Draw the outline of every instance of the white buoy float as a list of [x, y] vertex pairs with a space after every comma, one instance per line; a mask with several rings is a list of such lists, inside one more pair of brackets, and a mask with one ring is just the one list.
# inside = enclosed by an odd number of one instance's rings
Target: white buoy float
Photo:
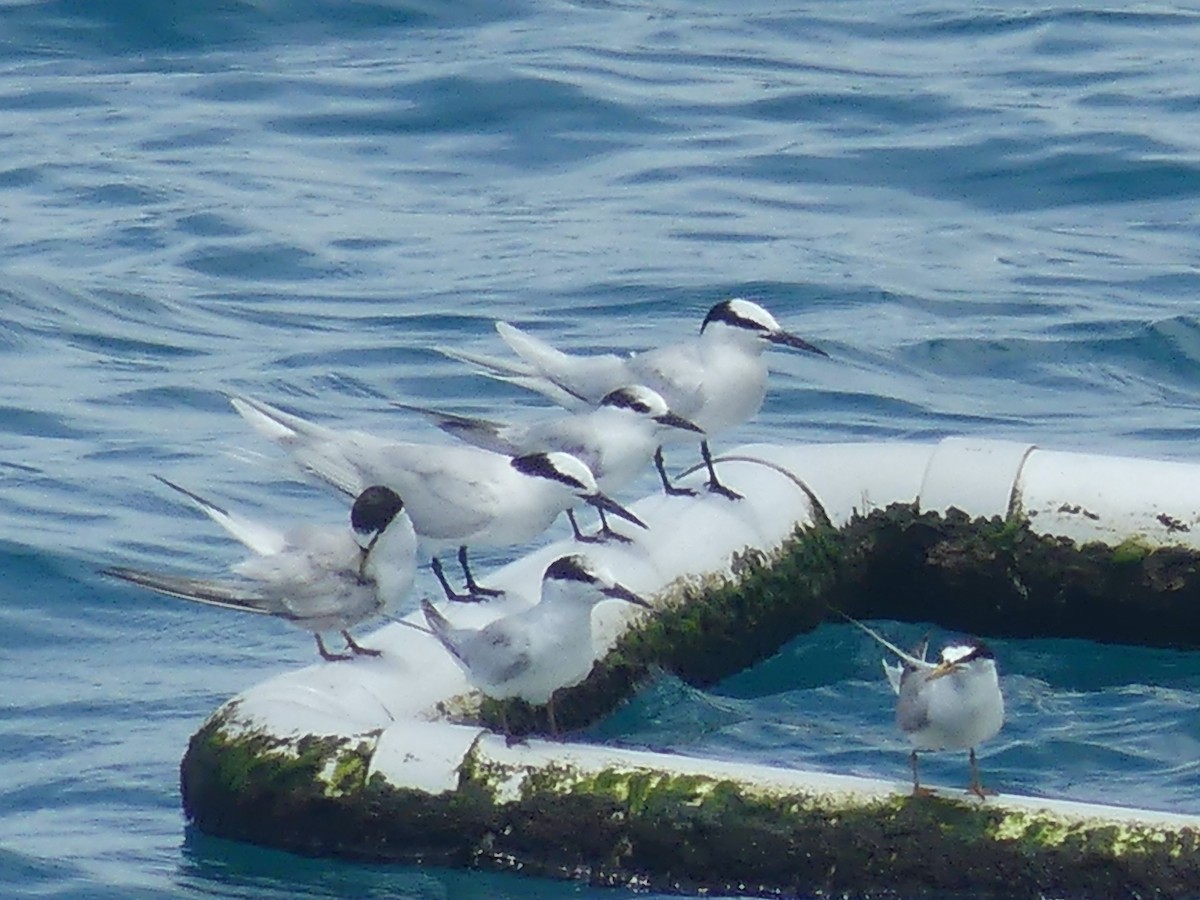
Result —
[[[230, 699], [193, 738], [181, 769], [185, 810], [205, 832], [299, 852], [378, 861], [432, 861], [655, 887], [746, 893], [955, 889], [1077, 896], [1139, 892], [1174, 897], [1200, 884], [1200, 817], [1003, 795], [978, 804], [951, 790], [936, 798], [911, 798], [906, 784], [540, 739], [538, 711], [525, 710], [529, 739], [514, 744], [486, 729], [489, 713], [436, 639], [393, 623], [368, 638], [384, 655], [283, 673]], [[615, 600], [596, 608], [596, 667], [588, 681], [558, 697], [559, 720], [586, 725], [625, 698], [652, 664], [705, 684], [752, 663], [825, 618], [831, 601], [852, 614], [930, 619], [968, 631], [1061, 634], [1073, 604], [1087, 604], [1083, 637], [1156, 643], [1200, 644], [1200, 465], [1045, 450], [1023, 443], [951, 437], [936, 444], [748, 445], [720, 458], [722, 479], [746, 499], [647, 497], [631, 507], [651, 528], [633, 542], [585, 548], [660, 610], [654, 617]], [[581, 545], [562, 540], [488, 574], [488, 583], [507, 592], [502, 601], [454, 608], [455, 622], [473, 626], [535, 599], [546, 564]], [[940, 602], [965, 590], [984, 593], [976, 604]], [[882, 578], [891, 588], [884, 599], [869, 587]], [[1164, 614], [1146, 617], [1146, 603]]]

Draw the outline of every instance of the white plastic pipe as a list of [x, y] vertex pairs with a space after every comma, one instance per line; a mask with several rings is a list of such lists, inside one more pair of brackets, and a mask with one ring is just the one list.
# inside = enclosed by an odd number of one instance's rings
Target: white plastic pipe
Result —
[[[732, 555], [748, 547], [768, 552], [778, 547], [797, 527], [827, 518], [833, 525], [899, 501], [939, 512], [954, 507], [974, 517], [1024, 515], [1035, 532], [1116, 545], [1133, 540], [1149, 547], [1175, 545], [1200, 549], [1200, 465], [1042, 450], [1029, 444], [971, 438], [949, 438], [938, 443], [837, 444], [804, 446], [748, 445], [726, 454], [718, 460], [723, 481], [746, 496], [738, 503], [703, 493], [695, 499], [650, 495], [631, 507], [651, 527], [631, 544], [589, 546], [628, 586], [647, 597], [661, 593], [677, 580], [729, 574]], [[531, 741], [522, 748], [501, 747], [503, 741], [445, 721], [445, 710], [470, 689], [459, 670], [433, 638], [394, 623], [364, 640], [384, 655], [285, 673], [244, 692], [216, 714], [227, 737], [261, 733], [286, 739], [325, 735], [362, 741], [371, 747], [370, 770], [394, 786], [433, 792], [452, 790], [468, 752], [485, 752], [489, 759], [519, 768], [566, 760], [577, 767], [640, 766], [671, 773], [729, 771], [748, 783], [774, 779], [816, 790], [844, 790], [872, 796], [893, 793], [896, 784], [688, 759], [670, 754], [633, 754], [602, 747]], [[457, 623], [475, 626], [536, 599], [542, 570], [556, 556], [581, 549], [571, 541], [557, 541], [487, 575], [487, 583], [508, 592], [504, 600], [450, 610]], [[1006, 797], [1005, 807], [1047, 809], [1134, 821], [1167, 821], [1200, 829], [1200, 819]], [[597, 608], [597, 656], [640, 611], [616, 602]], [[703, 472], [693, 472], [684, 482], [699, 487]]]

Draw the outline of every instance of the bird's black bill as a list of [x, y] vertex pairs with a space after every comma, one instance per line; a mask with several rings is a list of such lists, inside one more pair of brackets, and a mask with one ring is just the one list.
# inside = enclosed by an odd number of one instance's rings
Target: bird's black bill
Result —
[[829, 354], [799, 337], [783, 331], [764, 334], [765, 338], [773, 343], [778, 344], [802, 351], [809, 352], [825, 357], [829, 357]]
[[654, 420], [660, 424], [679, 429], [700, 433], [704, 433], [702, 429], [690, 421], [672, 412], [668, 412], [654, 417]]
[[586, 502], [600, 510], [610, 513], [642, 528], [648, 530], [649, 526], [631, 512], [603, 494], [597, 493], [584, 498]]
[[603, 589], [602, 593], [606, 596], [612, 598], [620, 599], [635, 605], [648, 609], [653, 609], [652, 605], [647, 601], [638, 595], [622, 585], [616, 584], [611, 587]]

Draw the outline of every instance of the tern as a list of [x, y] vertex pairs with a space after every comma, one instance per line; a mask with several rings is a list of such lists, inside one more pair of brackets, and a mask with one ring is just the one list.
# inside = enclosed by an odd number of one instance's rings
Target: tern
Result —
[[[255, 554], [232, 567], [239, 582], [208, 580], [117, 567], [106, 569], [103, 573], [159, 593], [209, 605], [278, 617], [313, 633], [321, 657], [330, 661], [351, 659], [353, 655], [379, 656], [380, 651], [359, 646], [348, 629], [396, 605], [412, 590], [416, 564], [416, 537], [400, 496], [388, 487], [369, 486], [358, 495], [351, 509], [351, 530], [307, 525], [284, 532], [229, 511], [160, 476], [154, 477], [190, 499], [197, 507]], [[323, 640], [322, 632], [339, 630], [352, 654], [330, 653]]]
[[[368, 484], [386, 484], [405, 498], [406, 509], [422, 545], [432, 556], [431, 566], [449, 600], [472, 602], [501, 592], [479, 586], [472, 575], [467, 558], [467, 546], [508, 546], [528, 542], [544, 532], [561, 512], [582, 501], [646, 529], [644, 522], [601, 492], [590, 469], [575, 456], [561, 452], [544, 452], [512, 457], [473, 447], [432, 445], [391, 440], [356, 431], [335, 431], [247, 397], [232, 397], [233, 407], [260, 433], [280, 444], [302, 470], [348, 494], [355, 494]], [[450, 587], [436, 553], [444, 547], [457, 547], [468, 593], [459, 595]]]
[[483, 694], [494, 699], [521, 698], [532, 705], [545, 705], [552, 734], [558, 731], [552, 698], [557, 690], [583, 682], [596, 662], [591, 623], [592, 608], [605, 599], [617, 598], [651, 610], [651, 604], [615, 581], [610, 571], [578, 554], [561, 557], [550, 564], [543, 574], [540, 601], [533, 606], [495, 620], [480, 629], [455, 627], [426, 599], [420, 604], [432, 633], [453, 657], [471, 684]]
[[[642, 385], [620, 387], [606, 394], [595, 409], [543, 418], [529, 423], [510, 423], [470, 417], [399, 403], [393, 405], [422, 414], [441, 430], [474, 446], [513, 456], [538, 452], [562, 451], [573, 454], [588, 465], [603, 493], [610, 494], [629, 484], [649, 466], [662, 440], [672, 432], [702, 433], [700, 428], [672, 411], [658, 392]], [[598, 536], [584, 536], [580, 530], [571, 509], [567, 513], [577, 539], [588, 542], [606, 538], [629, 541], [609, 527], [603, 509], [599, 510], [602, 526]]]
[[898, 657], [902, 663], [893, 665], [884, 660], [883, 667], [889, 682], [897, 695], [896, 723], [910, 742], [914, 796], [932, 793], [919, 785], [918, 751], [968, 749], [971, 772], [969, 791], [983, 799], [991, 792], [983, 787], [979, 774], [975, 747], [996, 735], [1004, 723], [1004, 705], [993, 652], [983, 641], [970, 639], [948, 645], [941, 651], [939, 663], [925, 660], [928, 636], [922, 641], [915, 654], [906, 653], [864, 624], [846, 616], [853, 623]]
[[[481, 367], [487, 374], [536, 391], [570, 410], [594, 407], [608, 392], [625, 385], [643, 384], [659, 392], [674, 412], [697, 425], [709, 437], [749, 420], [758, 412], [765, 398], [767, 373], [763, 352], [771, 346], [783, 346], [827, 357], [825, 351], [784, 330], [768, 310], [749, 300], [738, 298], [721, 301], [708, 310], [697, 338], [625, 357], [612, 354], [582, 356], [565, 353], [505, 322], [497, 322], [495, 327], [506, 344], [521, 358], [515, 361], [445, 349], [444, 355]], [[742, 496], [718, 481], [706, 436], [699, 447], [709, 476], [707, 489], [734, 500]], [[693, 492], [673, 486], [667, 476], [660, 446], [654, 461], [667, 494]]]

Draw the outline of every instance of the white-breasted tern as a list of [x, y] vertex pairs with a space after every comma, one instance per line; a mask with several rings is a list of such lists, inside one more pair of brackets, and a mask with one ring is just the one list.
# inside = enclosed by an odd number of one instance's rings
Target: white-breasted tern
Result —
[[[500, 593], [477, 584], [467, 562], [467, 546], [510, 546], [527, 542], [544, 532], [561, 512], [583, 501], [646, 529], [639, 518], [601, 492], [589, 468], [577, 458], [561, 451], [512, 457], [469, 446], [421, 444], [382, 438], [359, 431], [334, 431], [245, 396], [231, 397], [232, 406], [260, 433], [282, 446], [301, 470], [350, 495], [370, 484], [386, 484], [401, 494], [421, 545], [432, 555], [432, 568], [449, 600], [471, 601]], [[444, 547], [456, 547], [469, 593], [460, 595], [451, 589], [435, 553]]]
[[198, 508], [254, 554], [232, 568], [239, 580], [209, 580], [117, 567], [106, 569], [103, 573], [162, 594], [229, 609], [274, 616], [313, 633], [320, 655], [327, 660], [345, 660], [353, 657], [328, 651], [321, 636], [323, 632], [339, 630], [352, 654], [377, 656], [379, 651], [359, 646], [348, 629], [397, 606], [411, 591], [415, 577], [417, 540], [400, 495], [388, 487], [371, 485], [360, 492], [351, 507], [351, 529], [307, 525], [284, 531], [229, 511], [160, 476], [154, 477], [190, 499]]
[[[606, 393], [625, 385], [643, 384], [660, 392], [672, 411], [696, 424], [707, 436], [699, 445], [709, 476], [708, 489], [734, 500], [742, 496], [718, 481], [707, 438], [753, 418], [765, 399], [767, 373], [763, 352], [771, 346], [783, 346], [828, 357], [826, 352], [783, 329], [773, 316], [759, 304], [741, 297], [718, 302], [707, 312], [696, 338], [624, 357], [613, 354], [583, 355], [567, 354], [504, 321], [495, 323], [502, 340], [521, 358], [517, 361], [443, 348], [445, 355], [481, 367], [487, 374], [529, 388], [570, 409], [594, 407]], [[672, 485], [667, 475], [660, 447], [654, 458], [666, 493], [692, 493]]]

